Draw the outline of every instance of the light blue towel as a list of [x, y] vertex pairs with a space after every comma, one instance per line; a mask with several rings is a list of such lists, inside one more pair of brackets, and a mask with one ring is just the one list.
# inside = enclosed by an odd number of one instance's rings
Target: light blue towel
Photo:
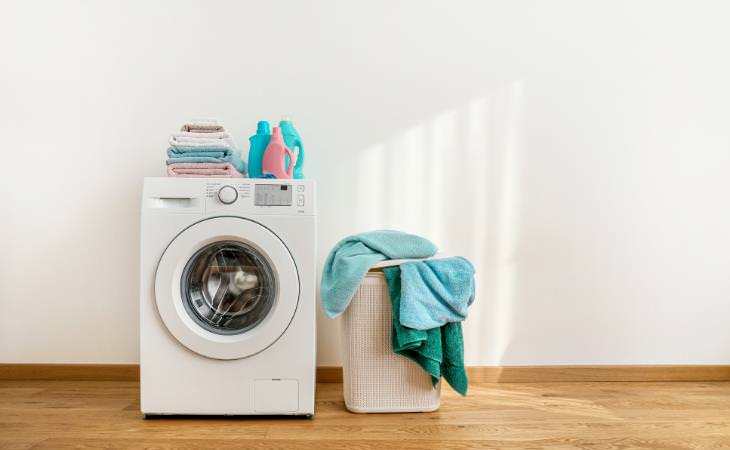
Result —
[[231, 163], [240, 173], [245, 173], [246, 169], [245, 165], [240, 156], [238, 150], [222, 145], [220, 146], [203, 147], [197, 146], [193, 147], [177, 146], [168, 148], [167, 153], [168, 157], [167, 162], [168, 165], [176, 163]]
[[430, 241], [421, 237], [392, 230], [379, 230], [351, 236], [340, 241], [330, 252], [325, 262], [321, 282], [320, 294], [323, 307], [328, 317], [333, 318], [339, 316], [347, 307], [362, 279], [373, 264], [388, 259], [413, 258], [425, 258], [434, 255], [438, 248]]
[[400, 322], [403, 326], [419, 330], [428, 330], [440, 327], [448, 323], [464, 321], [467, 316], [467, 308], [474, 300], [475, 293], [474, 268], [468, 260], [462, 257], [447, 258], [423, 261], [407, 262], [400, 265], [401, 278]]

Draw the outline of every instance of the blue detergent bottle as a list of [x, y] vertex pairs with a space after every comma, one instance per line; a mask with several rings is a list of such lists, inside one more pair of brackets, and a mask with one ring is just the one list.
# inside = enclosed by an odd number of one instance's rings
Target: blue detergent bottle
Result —
[[[304, 150], [301, 138], [298, 132], [291, 121], [287, 119], [282, 119], [279, 123], [284, 139], [286, 146], [293, 152], [298, 152], [294, 169], [293, 176], [294, 179], [303, 179]], [[289, 163], [289, 158], [287, 155], [287, 167]]]
[[268, 121], [263, 120], [258, 122], [256, 134], [252, 135], [249, 139], [250, 143], [250, 147], [248, 157], [248, 173], [250, 178], [263, 178], [262, 165], [264, 154], [271, 138], [271, 129]]

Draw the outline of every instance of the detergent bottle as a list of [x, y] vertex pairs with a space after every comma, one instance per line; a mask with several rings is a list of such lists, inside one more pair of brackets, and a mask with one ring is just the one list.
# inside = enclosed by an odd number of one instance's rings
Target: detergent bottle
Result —
[[294, 168], [297, 161], [297, 156], [287, 147], [283, 138], [281, 127], [274, 127], [272, 131], [271, 138], [264, 154], [262, 167], [263, 177], [273, 177], [279, 179], [292, 179]]
[[304, 177], [303, 173], [304, 151], [302, 140], [298, 132], [291, 121], [284, 117], [279, 123], [279, 127], [281, 128], [286, 146], [296, 155], [296, 162], [293, 174], [293, 178], [298, 179], [303, 179]]
[[250, 178], [263, 178], [262, 166], [264, 154], [271, 138], [271, 132], [270, 125], [268, 121], [263, 120], [258, 122], [256, 134], [255, 134], [249, 138], [250, 144], [248, 159], [248, 173]]

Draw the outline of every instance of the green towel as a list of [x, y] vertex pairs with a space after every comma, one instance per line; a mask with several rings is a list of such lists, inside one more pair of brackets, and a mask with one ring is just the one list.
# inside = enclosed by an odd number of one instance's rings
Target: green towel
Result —
[[417, 330], [403, 326], [400, 322], [400, 301], [401, 289], [400, 268], [396, 266], [383, 269], [392, 305], [392, 347], [393, 351], [414, 361], [430, 374], [434, 385], [441, 379], [442, 375], [453, 389], [462, 395], [467, 395], [468, 381], [464, 365], [463, 342], [463, 336], [460, 322], [448, 323], [440, 327], [427, 330]]

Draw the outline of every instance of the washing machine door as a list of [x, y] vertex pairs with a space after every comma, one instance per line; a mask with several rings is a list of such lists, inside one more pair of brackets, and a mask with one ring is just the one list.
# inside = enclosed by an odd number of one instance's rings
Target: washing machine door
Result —
[[298, 272], [292, 256], [280, 238], [259, 223], [238, 217], [217, 217], [198, 222], [178, 234], [165, 250], [157, 268], [155, 284], [156, 303], [161, 318], [168, 330], [182, 345], [203, 356], [218, 359], [240, 359], [261, 352], [278, 340], [286, 330], [294, 316], [299, 299], [300, 287]]

